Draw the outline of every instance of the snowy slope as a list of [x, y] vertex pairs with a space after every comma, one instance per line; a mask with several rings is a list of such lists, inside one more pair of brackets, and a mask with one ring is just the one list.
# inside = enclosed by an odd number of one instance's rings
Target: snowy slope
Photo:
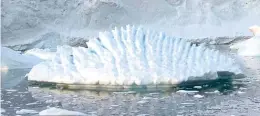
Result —
[[250, 35], [246, 28], [252, 25], [260, 23], [260, 13], [259, 0], [175, 0], [94, 0], [32, 0], [28, 1], [20, 0], [13, 1], [7, 0], [2, 0], [2, 44], [5, 46], [10, 46], [18, 50], [30, 49], [35, 47], [40, 48], [47, 48], [56, 47], [56, 45], [68, 44], [76, 38], [82, 41], [96, 37], [99, 31], [110, 29], [115, 26], [122, 26], [128, 24], [141, 24], [148, 28], [153, 28], [158, 31], [163, 31], [170, 35], [190, 39], [228, 36], [229, 37]]
[[184, 81], [191, 80], [202, 80], [207, 79], [209, 80], [218, 78], [215, 72], [222, 71], [228, 71], [237, 74], [242, 73], [240, 68], [234, 59], [219, 52], [205, 47], [203, 45], [197, 46], [186, 41], [185, 39], [175, 38], [168, 36], [163, 33], [159, 33], [154, 31], [146, 30], [141, 27], [130, 26], [129, 26], [114, 29], [114, 30], [107, 32], [99, 32], [99, 39], [92, 39], [88, 44], [89, 48], [64, 46], [58, 46], [56, 54], [52, 61], [43, 62], [33, 67], [28, 76], [29, 80], [61, 83], [78, 84], [90, 84], [113, 85], [131, 85], [134, 83], [138, 85], [155, 84], [177, 84]]

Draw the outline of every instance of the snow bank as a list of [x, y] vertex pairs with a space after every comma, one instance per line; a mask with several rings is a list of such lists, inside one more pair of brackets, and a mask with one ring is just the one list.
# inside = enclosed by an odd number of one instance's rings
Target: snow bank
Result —
[[[5, 46], [11, 46], [17, 50], [36, 48], [44, 48], [55, 47], [59, 45], [67, 44], [71, 38], [84, 38], [89, 39], [89, 37], [97, 36], [99, 31], [107, 30], [117, 26], [122, 26], [128, 24], [144, 25], [148, 28], [153, 28], [167, 33], [167, 35], [171, 35], [177, 37], [193, 39], [204, 38], [226, 37], [247, 36], [251, 34], [245, 29], [249, 26], [260, 23], [260, 13], [259, 0], [175, 0], [151, 0], [147, 1], [139, 0], [34, 0], [30, 1], [18, 0], [14, 1], [6, 0], [2, 0], [2, 44]], [[24, 46], [18, 46], [22, 44]]]
[[177, 84], [184, 81], [190, 80], [213, 79], [217, 78], [216, 72], [221, 71], [226, 71], [233, 72], [237, 74], [241, 72], [240, 68], [232, 58], [220, 53], [217, 51], [204, 47], [203, 45], [199, 46], [192, 44], [184, 39], [175, 38], [167, 36], [163, 33], [159, 33], [149, 30], [145, 30], [141, 27], [129, 26], [116, 28], [110, 32], [100, 32], [98, 39], [90, 40], [89, 45], [88, 43], [89, 48], [64, 46], [58, 46], [56, 54], [52, 61], [43, 62], [33, 67], [28, 76], [28, 80], [75, 84], [91, 84], [114, 85], [130, 85], [135, 84], [139, 85], [154, 84]]
[[1, 47], [1, 69], [7, 69], [5, 68], [9, 69], [24, 68], [31, 68], [35, 65], [42, 61], [42, 60], [36, 57], [32, 56], [25, 55], [18, 51], [15, 51], [11, 49], [5, 47]]
[[39, 114], [40, 116], [53, 115], [51, 116], [56, 115], [60, 115], [65, 116], [66, 114], [66, 116], [70, 115], [77, 116], [86, 116], [86, 114], [80, 112], [65, 110], [67, 109], [63, 109], [52, 107], [53, 108], [49, 108], [40, 112]]

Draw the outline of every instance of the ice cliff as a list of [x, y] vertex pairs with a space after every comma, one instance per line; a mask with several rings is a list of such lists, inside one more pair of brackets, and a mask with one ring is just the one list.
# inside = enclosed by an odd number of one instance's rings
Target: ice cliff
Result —
[[187, 39], [225, 37], [230, 38], [238, 36], [246, 36], [250, 35], [246, 29], [248, 27], [255, 24], [259, 24], [260, 14], [259, 0], [174, 0], [17, 0], [13, 1], [7, 0], [2, 0], [2, 7], [1, 12], [2, 24], [1, 28], [2, 32], [2, 46], [8, 46], [16, 50], [24, 50], [34, 48], [51, 48], [64, 44], [76, 46], [85, 46], [77, 44], [85, 43], [86, 39], [97, 36], [99, 31], [111, 29], [116, 26], [122, 26], [128, 24], [141, 24], [148, 28], [152, 28], [156, 30], [165, 32], [170, 35]]
[[176, 38], [154, 31], [143, 29], [141, 26], [137, 27], [128, 25], [127, 27], [116, 28], [112, 31], [100, 32], [97, 39], [91, 39], [88, 44], [89, 48], [64, 46], [58, 46], [55, 56], [52, 60], [43, 62], [33, 67], [28, 76], [28, 79], [34, 81], [40, 81], [75, 84], [90, 84], [113, 85], [130, 85], [135, 84], [139, 85], [154, 84], [177, 84], [189, 80], [217, 79], [218, 77], [216, 73], [219, 71], [228, 71], [237, 74], [241, 73], [240, 67], [238, 65], [235, 60], [230, 57], [215, 50], [204, 47], [203, 45], [197, 46], [188, 42], [184, 39]]

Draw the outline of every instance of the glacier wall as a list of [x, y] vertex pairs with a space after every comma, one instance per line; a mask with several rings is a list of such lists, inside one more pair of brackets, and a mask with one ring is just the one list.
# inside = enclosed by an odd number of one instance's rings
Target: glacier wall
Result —
[[48, 48], [66, 44], [71, 45], [76, 45], [87, 39], [98, 36], [98, 32], [104, 30], [111, 29], [116, 26], [122, 26], [128, 24], [141, 24], [148, 28], [153, 28], [157, 31], [161, 31], [165, 32], [169, 35], [190, 39], [199, 38], [212, 38], [225, 36], [229, 37], [244, 36], [252, 35], [246, 30], [250, 26], [256, 24], [260, 25], [260, 13], [259, 0], [174, 0], [29, 0], [17, 0], [13, 1], [7, 0], [2, 0], [2, 16], [1, 14], [2, 22], [2, 45], [6, 46], [10, 46], [14, 49], [19, 50], [23, 50], [36, 47], [39, 48]]
[[43, 62], [33, 67], [28, 76], [28, 80], [75, 84], [90, 84], [113, 85], [130, 85], [135, 84], [139, 85], [154, 84], [177, 84], [189, 80], [217, 79], [218, 77], [216, 73], [219, 71], [228, 71], [237, 74], [242, 73], [240, 68], [234, 59], [215, 50], [204, 47], [203, 45], [197, 46], [188, 42], [184, 39], [170, 37], [161, 32], [161, 33], [154, 31], [144, 29], [140, 26], [138, 27], [127, 25], [126, 27], [116, 28], [112, 31], [100, 32], [98, 39], [91, 39], [88, 44], [89, 48], [64, 46], [58, 46], [55, 57], [50, 61]]

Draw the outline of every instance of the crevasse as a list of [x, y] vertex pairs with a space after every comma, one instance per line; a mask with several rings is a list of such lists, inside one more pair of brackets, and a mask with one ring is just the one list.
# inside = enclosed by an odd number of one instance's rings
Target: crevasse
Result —
[[91, 39], [88, 44], [89, 48], [80, 47], [60, 46], [57, 47], [57, 51], [54, 58], [50, 61], [43, 62], [33, 67], [28, 76], [28, 80], [75, 84], [91, 84], [114, 85], [130, 85], [135, 84], [139, 85], [154, 84], [177, 84], [185, 81], [192, 80], [215, 79], [219, 77], [215, 74], [219, 71], [228, 71], [237, 74], [241, 73], [241, 69], [235, 61], [234, 59], [215, 50], [206, 47], [202, 45], [197, 46], [188, 42], [184, 39], [176, 38], [168, 36], [161, 32], [160, 33], [142, 28], [141, 26], [136, 27], [128, 25], [126, 27], [116, 28], [112, 31], [100, 32], [98, 39]]

